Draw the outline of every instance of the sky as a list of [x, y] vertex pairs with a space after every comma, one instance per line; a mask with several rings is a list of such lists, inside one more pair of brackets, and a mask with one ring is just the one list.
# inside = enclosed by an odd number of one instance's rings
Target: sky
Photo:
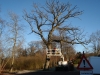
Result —
[[[78, 17], [81, 19], [76, 18], [70, 19], [71, 24], [74, 26], [76, 26], [82, 29], [83, 29], [87, 36], [87, 38], [88, 38], [90, 34], [97, 31], [98, 30], [100, 30], [100, 20], [99, 22], [100, 18], [100, 0], [60, 0], [58, 1], [66, 3], [68, 2], [72, 4], [72, 6], [73, 6], [77, 5], [78, 9], [83, 11], [83, 14]], [[0, 0], [0, 9], [1, 7], [0, 17], [2, 17], [2, 18], [7, 20], [8, 18], [8, 12], [12, 11], [19, 15], [23, 21], [22, 15], [23, 17], [23, 14], [24, 16], [23, 11], [25, 8], [28, 12], [29, 11], [32, 9], [32, 3], [35, 2], [33, 3], [38, 3], [40, 5], [45, 5], [45, 1], [47, 0]], [[25, 33], [26, 44], [27, 43], [31, 42], [29, 41], [40, 40], [40, 38], [39, 37], [34, 35], [35, 34], [29, 34], [31, 31], [29, 27], [27, 27], [27, 29]], [[85, 48], [80, 45], [76, 45], [75, 49], [78, 51], [83, 51], [84, 49]], [[27, 24], [24, 20], [23, 23], [27, 25]]]

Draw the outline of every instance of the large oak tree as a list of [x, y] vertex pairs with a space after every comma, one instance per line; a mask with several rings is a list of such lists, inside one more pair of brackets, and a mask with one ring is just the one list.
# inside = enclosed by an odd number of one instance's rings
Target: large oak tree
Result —
[[[54, 41], [59, 41], [52, 38], [53, 33], [54, 34], [57, 34], [55, 33], [59, 30], [57, 29], [67, 31], [67, 34], [73, 35], [73, 38], [68, 41], [64, 40], [65, 39], [60, 39], [60, 42], [67, 42], [71, 44], [76, 44], [74, 43], [80, 44], [78, 43], [83, 43], [79, 38], [79, 37], [74, 37], [78, 35], [77, 34], [80, 36], [82, 34], [80, 33], [79, 35], [77, 31], [81, 31], [77, 28], [75, 27], [70, 27], [68, 23], [67, 25], [67, 21], [71, 18], [75, 18], [82, 14], [82, 11], [77, 10], [77, 6], [72, 7], [72, 6], [69, 2], [67, 3], [62, 3], [56, 0], [48, 0], [50, 1], [46, 1], [45, 6], [40, 6], [34, 3], [33, 6], [33, 8], [29, 14], [26, 10], [24, 13], [24, 18], [28, 23], [31, 29], [31, 33], [35, 33], [41, 37], [41, 38], [46, 46], [47, 46], [48, 49], [51, 49], [52, 45], [53, 40]], [[45, 67], [47, 69], [49, 65], [49, 61], [47, 59]]]

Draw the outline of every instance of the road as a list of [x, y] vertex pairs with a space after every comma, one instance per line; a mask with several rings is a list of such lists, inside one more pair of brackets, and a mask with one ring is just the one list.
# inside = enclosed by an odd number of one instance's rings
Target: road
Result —
[[[48, 71], [39, 71], [35, 72], [29, 72], [25, 73], [21, 74], [23, 73], [19, 74], [17, 74], [5, 73], [0, 75], [80, 75], [80, 72], [78, 71], [68, 71], [70, 72], [66, 71], [58, 71], [54, 72], [50, 71], [52, 72]], [[96, 74], [92, 74], [95, 75], [97, 75]], [[98, 75], [100, 75], [100, 74], [97, 74]]]
[[65, 72], [61, 71], [63, 72], [34, 72], [22, 74], [15, 74], [18, 75], [80, 75], [80, 72]]

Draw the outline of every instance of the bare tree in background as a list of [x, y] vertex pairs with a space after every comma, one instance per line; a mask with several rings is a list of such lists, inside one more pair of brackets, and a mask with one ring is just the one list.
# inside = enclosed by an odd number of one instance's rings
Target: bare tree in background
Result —
[[6, 64], [6, 62], [4, 62], [4, 56], [3, 43], [3, 38], [5, 37], [3, 37], [5, 25], [5, 20], [3, 20], [0, 16], [0, 75], [3, 70]]
[[[20, 21], [20, 20], [17, 14], [16, 14], [12, 12], [9, 13], [10, 19], [11, 20], [7, 23], [8, 29], [8, 34], [11, 34], [8, 36], [10, 41], [12, 45], [11, 44], [12, 48], [12, 60], [10, 72], [11, 71], [12, 73], [13, 69], [14, 62], [15, 56], [15, 52], [18, 48], [19, 42], [24, 39], [22, 38], [23, 32], [22, 34], [23, 30], [23, 25], [21, 25], [19, 21]], [[10, 44], [10, 43], [9, 42], [9, 44]]]
[[[30, 33], [35, 33], [40, 36], [44, 43], [47, 47], [49, 49], [51, 49], [51, 46], [54, 39], [52, 39], [52, 35], [56, 32], [57, 29], [64, 29], [68, 31], [71, 31], [76, 32], [73, 30], [77, 30], [79, 29], [74, 27], [70, 27], [66, 26], [68, 25], [66, 21], [67, 21], [71, 18], [75, 18], [82, 14], [82, 11], [78, 11], [77, 8], [77, 6], [71, 7], [71, 4], [69, 3], [62, 3], [58, 1], [54, 0], [49, 0], [51, 1], [47, 1], [45, 5], [46, 6], [41, 7], [37, 6], [39, 5], [33, 4], [33, 11], [32, 9], [31, 13], [27, 13], [25, 10], [24, 14], [25, 14], [24, 18], [28, 23], [30, 26], [32, 32]], [[44, 68], [47, 69], [49, 65], [49, 61], [47, 60]], [[67, 42], [75, 44], [74, 43], [73, 41], [77, 39], [73, 39], [74, 40], [66, 41]], [[75, 37], [77, 35], [75, 34], [73, 35], [74, 34], [71, 34]], [[62, 40], [60, 41], [64, 41], [66, 40]], [[78, 39], [80, 38], [76, 38]]]
[[[85, 38], [85, 34], [84, 36], [82, 29], [81, 31], [78, 27], [72, 27], [69, 25], [63, 27], [62, 28], [60, 27], [57, 28], [58, 32], [59, 40], [58, 40], [54, 38], [54, 40], [52, 41], [59, 42], [61, 47], [60, 46], [62, 53], [66, 52], [67, 56], [67, 60], [69, 60], [70, 56], [73, 56], [70, 54], [75, 54], [75, 52], [74, 47], [73, 49], [74, 44], [80, 44], [84, 46], [86, 49], [85, 44], [88, 44], [88, 42]], [[66, 51], [65, 52], [65, 50], [66, 50]]]
[[5, 26], [5, 22], [0, 16], [0, 37], [1, 37], [3, 30]]
[[[4, 21], [0, 16], [0, 54], [2, 51], [2, 42], [1, 37], [5, 26]], [[1, 63], [1, 59], [0, 61]]]
[[95, 56], [100, 55], [100, 30], [96, 32], [91, 34], [90, 39], [92, 45], [92, 49], [94, 53], [94, 55], [97, 55]]

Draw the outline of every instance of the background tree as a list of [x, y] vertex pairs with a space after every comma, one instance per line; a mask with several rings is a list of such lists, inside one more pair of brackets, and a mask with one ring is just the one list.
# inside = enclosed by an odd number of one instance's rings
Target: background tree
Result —
[[97, 31], [91, 34], [90, 36], [90, 40], [92, 48], [94, 55], [96, 55], [96, 56], [100, 54], [100, 30], [98, 31]]
[[[68, 38], [64, 38], [66, 37], [66, 34], [62, 33], [59, 33], [57, 36], [57, 34], [52, 36], [52, 39], [54, 39], [52, 43], [52, 48], [60, 48], [62, 53], [67, 61], [69, 61], [71, 57], [72, 58], [73, 58], [75, 54], [76, 53], [72, 44], [74, 43], [75, 45], [75, 42], [68, 41], [68, 40], [72, 40], [71, 39], [67, 37]], [[69, 42], [70, 42], [70, 43], [69, 44]]]
[[[4, 39], [3, 35], [4, 37], [5, 27], [5, 19], [4, 21], [0, 15], [0, 75], [3, 70], [6, 64], [6, 62], [4, 62], [4, 49], [3, 51], [4, 47], [3, 45], [4, 41]], [[1, 9], [0, 11], [1, 13]]]
[[42, 46], [41, 41], [31, 41], [29, 44], [28, 54], [31, 56], [35, 55], [36, 52], [40, 50], [42, 50]]
[[[71, 4], [69, 3], [62, 3], [58, 1], [54, 0], [50, 1], [47, 1], [45, 5], [46, 6], [40, 7], [34, 3], [33, 6], [33, 11], [32, 9], [31, 13], [28, 14], [25, 10], [24, 14], [25, 14], [24, 18], [28, 23], [30, 26], [32, 33], [35, 33], [40, 36], [44, 43], [47, 47], [48, 49], [52, 49], [51, 47], [53, 39], [52, 40], [52, 36], [55, 32], [56, 34], [56, 31], [58, 28], [63, 29], [65, 28], [66, 30], [75, 31], [73, 30], [78, 30], [78, 29], [74, 27], [70, 27], [66, 26], [68, 25], [66, 21], [67, 21], [71, 18], [73, 18], [77, 17], [82, 14], [82, 11], [75, 10], [77, 9], [77, 6], [71, 7]], [[45, 67], [47, 69], [49, 65], [49, 61], [47, 59]], [[76, 35], [77, 34], [74, 34], [74, 38]], [[77, 39], [79, 39], [78, 37]], [[74, 40], [76, 40], [75, 38]]]
[[14, 63], [15, 55], [16, 50], [18, 49], [18, 45], [19, 45], [21, 40], [23, 40], [22, 33], [23, 35], [22, 31], [23, 33], [23, 25], [21, 25], [19, 21], [20, 21], [20, 20], [17, 14], [16, 14], [12, 12], [9, 13], [10, 18], [9, 22], [7, 24], [8, 28], [8, 32], [10, 33], [7, 33], [11, 35], [8, 36], [8, 38], [10, 42], [11, 43], [9, 43], [12, 50], [12, 56], [11, 69], [10, 71], [12, 72]]
[[[4, 30], [5, 26], [5, 20], [2, 19], [0, 15], [0, 38], [1, 40], [1, 36]], [[0, 11], [1, 13], [1, 8]]]
[[[5, 22], [0, 16], [0, 54], [2, 51], [2, 47], [3, 49], [2, 43], [2, 39], [3, 41], [2, 37], [4, 32], [5, 25]], [[3, 36], [3, 38], [4, 38], [4, 37]]]

